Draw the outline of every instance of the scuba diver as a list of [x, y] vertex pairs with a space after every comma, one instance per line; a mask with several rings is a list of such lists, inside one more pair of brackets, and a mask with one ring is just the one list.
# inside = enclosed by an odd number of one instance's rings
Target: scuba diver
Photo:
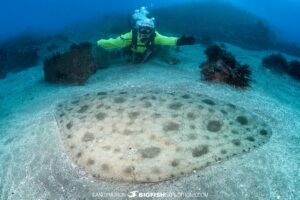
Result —
[[191, 45], [195, 43], [195, 37], [191, 36], [186, 37], [184, 34], [181, 38], [174, 37], [170, 37], [164, 36], [158, 33], [155, 29], [155, 18], [148, 18], [147, 16], [149, 13], [145, 7], [141, 7], [141, 8], [135, 11], [131, 18], [131, 25], [132, 29], [131, 31], [116, 38], [105, 39], [101, 39], [97, 41], [97, 46], [101, 47], [106, 50], [110, 51], [111, 50], [118, 49], [129, 48], [129, 53], [131, 57], [131, 62], [136, 63], [144, 63], [153, 53], [158, 45], [165, 46], [172, 46]]

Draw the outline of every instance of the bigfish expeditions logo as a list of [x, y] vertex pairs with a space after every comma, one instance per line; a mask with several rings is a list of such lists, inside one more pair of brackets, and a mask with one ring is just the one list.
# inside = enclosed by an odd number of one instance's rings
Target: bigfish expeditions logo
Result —
[[132, 191], [128, 193], [128, 198], [172, 198], [206, 198], [208, 197], [208, 193], [204, 192], [144, 192], [136, 191]]
[[138, 196], [138, 191], [132, 191], [130, 192], [129, 192], [128, 196], [129, 198], [133, 198]]

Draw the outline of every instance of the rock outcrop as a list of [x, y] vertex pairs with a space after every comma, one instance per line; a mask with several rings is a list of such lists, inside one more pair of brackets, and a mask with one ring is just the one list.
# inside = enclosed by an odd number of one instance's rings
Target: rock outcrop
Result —
[[75, 44], [71, 45], [70, 49], [66, 52], [61, 54], [62, 53], [57, 53], [52, 56], [44, 61], [44, 68], [45, 80], [49, 82], [58, 83], [71, 83], [84, 84], [89, 77], [96, 72], [97, 68], [95, 62], [92, 52], [92, 44], [85, 42], [86, 43], [81, 43], [77, 45]]

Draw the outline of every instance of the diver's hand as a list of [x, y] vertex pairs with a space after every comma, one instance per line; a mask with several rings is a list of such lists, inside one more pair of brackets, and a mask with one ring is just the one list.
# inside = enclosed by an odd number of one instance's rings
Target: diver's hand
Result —
[[185, 45], [193, 45], [195, 42], [195, 38], [192, 36], [188, 36], [188, 37], [184, 35], [182, 36], [177, 40], [177, 44], [178, 46]]

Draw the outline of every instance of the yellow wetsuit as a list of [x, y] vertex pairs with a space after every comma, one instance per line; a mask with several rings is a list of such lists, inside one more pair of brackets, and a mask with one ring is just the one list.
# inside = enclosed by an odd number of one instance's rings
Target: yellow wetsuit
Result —
[[[101, 39], [97, 41], [97, 45], [107, 50], [110, 50], [118, 48], [123, 48], [128, 47], [132, 45], [132, 31], [129, 32], [116, 38], [105, 39]], [[177, 43], [178, 38], [176, 37], [169, 37], [159, 34], [156, 30], [154, 40], [154, 45], [160, 45], [175, 46]], [[147, 47], [145, 43], [141, 42], [141, 38], [137, 37], [137, 43], [136, 48], [131, 48], [131, 50], [138, 53], [142, 53], [146, 51]]]

